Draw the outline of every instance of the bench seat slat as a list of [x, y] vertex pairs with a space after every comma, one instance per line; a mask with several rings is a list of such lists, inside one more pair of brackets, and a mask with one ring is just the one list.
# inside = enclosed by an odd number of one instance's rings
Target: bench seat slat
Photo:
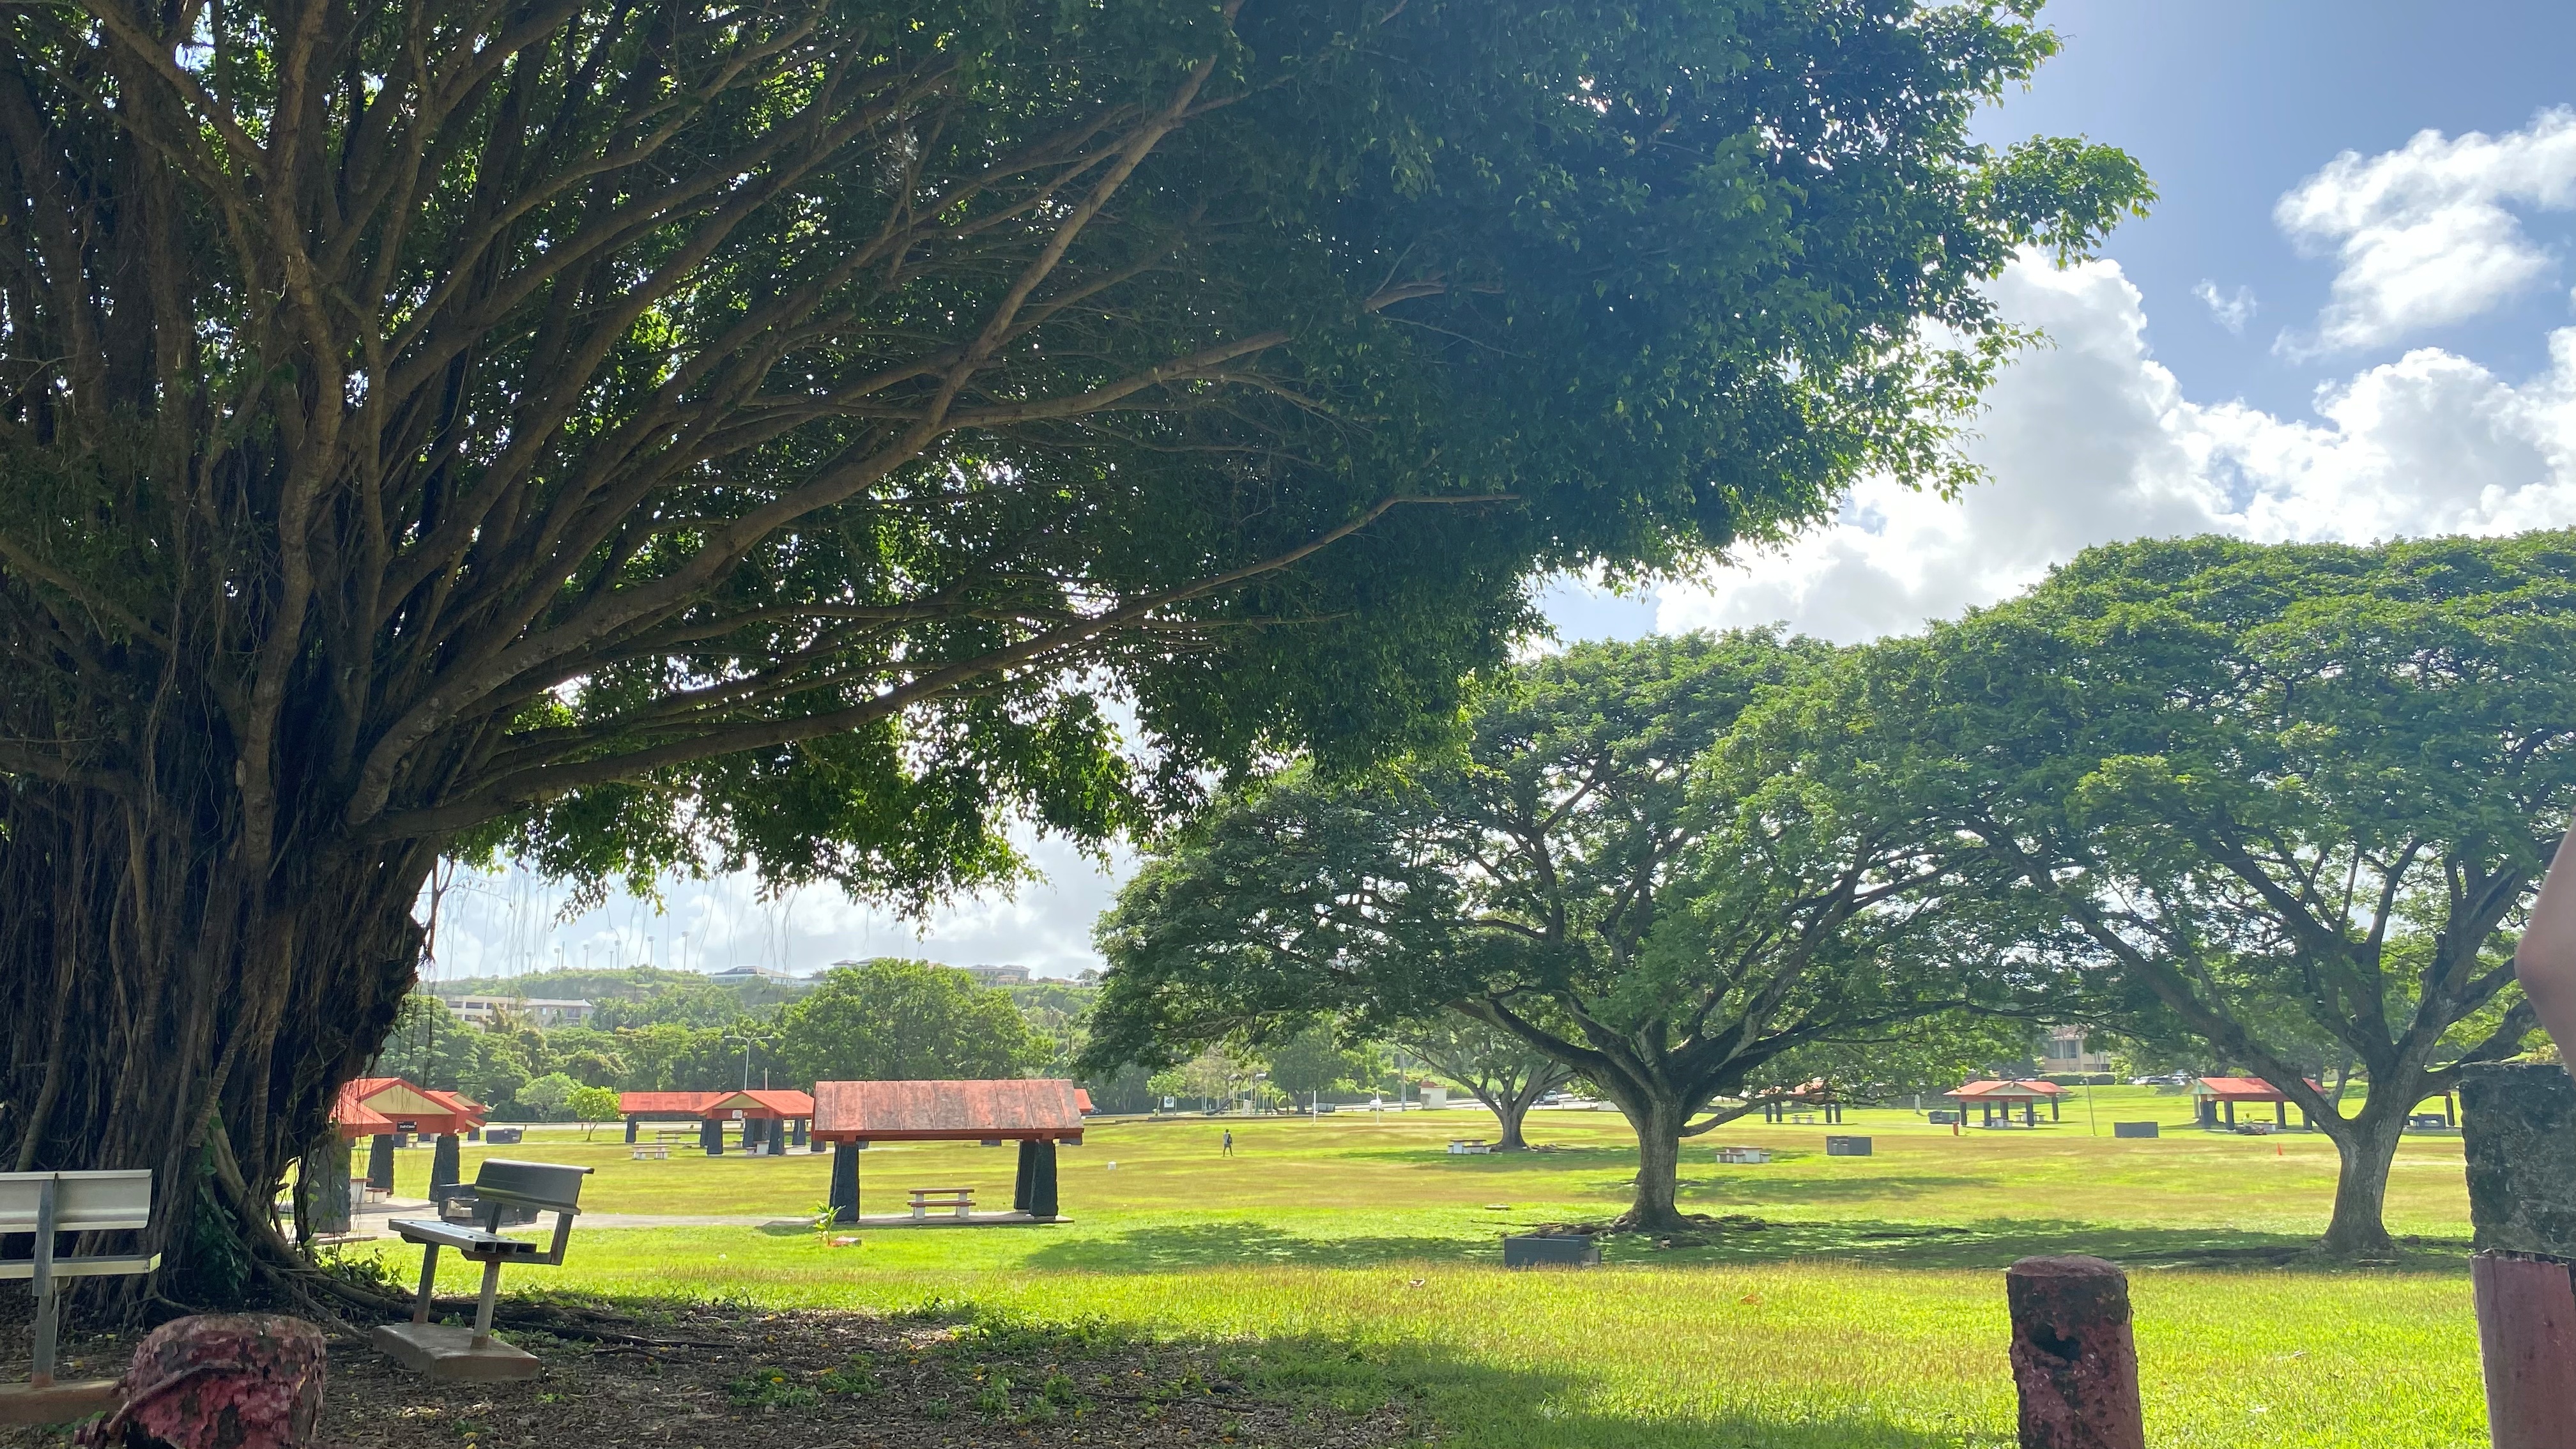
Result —
[[475, 1228], [432, 1220], [392, 1220], [387, 1225], [406, 1241], [452, 1248], [466, 1252], [499, 1255], [536, 1255], [541, 1249], [534, 1241], [504, 1237]]
[[[54, 1277], [119, 1276], [149, 1273], [159, 1266], [161, 1254], [145, 1255], [61, 1256], [53, 1260], [51, 1272]], [[29, 1280], [33, 1275], [33, 1263], [21, 1260], [0, 1261], [0, 1281]]]

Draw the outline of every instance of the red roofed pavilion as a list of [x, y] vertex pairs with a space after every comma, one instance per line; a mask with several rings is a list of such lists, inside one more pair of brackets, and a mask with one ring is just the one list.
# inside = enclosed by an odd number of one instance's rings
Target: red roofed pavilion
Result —
[[1058, 1079], [827, 1081], [814, 1084], [814, 1138], [835, 1145], [831, 1200], [838, 1223], [859, 1222], [858, 1152], [872, 1142], [971, 1141], [994, 1145], [1010, 1140], [1020, 1145], [1012, 1213], [983, 1215], [983, 1222], [1049, 1220], [1058, 1218], [1057, 1145], [1079, 1145], [1083, 1137], [1082, 1107], [1073, 1083]]
[[[2286, 1127], [2289, 1097], [2277, 1088], [2259, 1079], [2238, 1077], [2202, 1077], [2195, 1080], [2190, 1089], [2201, 1125], [2208, 1128], [2235, 1128], [2235, 1109], [2238, 1103], [2275, 1105], [2276, 1125]], [[2301, 1127], [2312, 1127], [2306, 1111], [2301, 1108]], [[2322, 1093], [2317, 1083], [2309, 1079], [2306, 1084]]]
[[2010, 1126], [2012, 1110], [2018, 1105], [2023, 1113], [2024, 1126], [2036, 1126], [2036, 1105], [2044, 1100], [2050, 1105], [2052, 1122], [2060, 1119], [2063, 1088], [2046, 1081], [1979, 1079], [1943, 1095], [1959, 1103], [1963, 1121], [1966, 1108], [1973, 1103], [1985, 1114], [1981, 1126], [1997, 1126], [1997, 1114], [2000, 1109], [2002, 1125]]
[[722, 1155], [722, 1123], [741, 1122], [743, 1151], [776, 1155], [807, 1144], [807, 1128], [816, 1113], [812, 1096], [799, 1090], [766, 1088], [728, 1091], [621, 1092], [619, 1109], [626, 1122], [626, 1141], [636, 1142], [639, 1123], [646, 1121], [694, 1121], [700, 1123], [699, 1141], [710, 1155]]

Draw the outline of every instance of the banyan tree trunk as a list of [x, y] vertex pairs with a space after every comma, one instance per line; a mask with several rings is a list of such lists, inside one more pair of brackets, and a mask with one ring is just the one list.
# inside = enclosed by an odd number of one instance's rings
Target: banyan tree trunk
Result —
[[422, 844], [352, 848], [317, 831], [278, 830], [279, 847], [253, 859], [220, 776], [194, 791], [183, 768], [118, 793], [17, 779], [0, 786], [0, 1028], [8, 1042], [0, 1103], [0, 1166], [19, 1170], [152, 1168], [156, 1207], [146, 1246], [165, 1255], [156, 1279], [109, 1280], [92, 1291], [215, 1307], [263, 1299], [296, 1263], [271, 1206], [292, 1160], [323, 1136], [333, 1095], [375, 1053], [415, 975], [422, 940], [411, 910], [433, 855]]

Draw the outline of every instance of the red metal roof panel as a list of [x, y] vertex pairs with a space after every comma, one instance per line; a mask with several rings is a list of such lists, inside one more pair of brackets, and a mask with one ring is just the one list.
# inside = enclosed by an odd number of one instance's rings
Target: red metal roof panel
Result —
[[695, 1116], [701, 1114], [707, 1106], [720, 1098], [732, 1094], [698, 1091], [682, 1092], [620, 1092], [620, 1115], [640, 1115], [667, 1114]]
[[814, 1135], [825, 1140], [1079, 1140], [1084, 1125], [1072, 1083], [1059, 1079], [854, 1081], [815, 1083]]

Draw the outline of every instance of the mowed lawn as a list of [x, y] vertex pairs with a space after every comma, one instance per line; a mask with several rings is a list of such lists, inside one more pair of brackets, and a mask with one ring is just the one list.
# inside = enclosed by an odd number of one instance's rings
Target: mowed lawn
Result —
[[[2318, 1136], [2237, 1137], [2182, 1130], [2188, 1106], [2141, 1090], [2104, 1089], [2090, 1125], [2080, 1100], [2053, 1129], [1952, 1133], [1904, 1112], [1856, 1110], [1839, 1129], [1873, 1137], [1873, 1157], [1827, 1158], [1822, 1124], [1731, 1124], [1686, 1151], [1685, 1206], [1764, 1221], [1696, 1248], [1614, 1238], [1601, 1271], [1514, 1273], [1499, 1268], [1501, 1233], [1536, 1223], [1606, 1220], [1623, 1206], [1634, 1144], [1615, 1113], [1534, 1113], [1531, 1155], [1450, 1157], [1448, 1137], [1489, 1135], [1491, 1117], [1470, 1113], [1104, 1123], [1062, 1156], [1065, 1224], [1023, 1227], [866, 1230], [852, 1247], [790, 1224], [582, 1230], [564, 1269], [513, 1272], [514, 1285], [616, 1295], [715, 1297], [768, 1306], [947, 1307], [1063, 1320], [1097, 1317], [1142, 1333], [1242, 1341], [1270, 1384], [1350, 1400], [1410, 1399], [1458, 1443], [1491, 1445], [1986, 1448], [2013, 1442], [2000, 1267], [2026, 1252], [2095, 1251], [2131, 1264], [2152, 1444], [2181, 1446], [2472, 1446], [2485, 1429], [2465, 1263], [2466, 1213], [2457, 1139], [2410, 1139], [2389, 1193], [2392, 1230], [2419, 1238], [2388, 1265], [2324, 1268], [2289, 1256], [2325, 1223], [2335, 1154]], [[808, 1217], [826, 1196], [828, 1157], [632, 1160], [623, 1143], [544, 1128], [507, 1154], [597, 1165], [584, 1204], [602, 1214]], [[969, 1145], [872, 1149], [862, 1158], [866, 1210], [899, 1211], [905, 1187], [973, 1183], [990, 1206], [1008, 1206], [1013, 1154]], [[1720, 1168], [1709, 1148], [1722, 1141], [1772, 1147], [1772, 1164]], [[2163, 1119], [2170, 1135], [2154, 1141], [2113, 1139], [2112, 1120]], [[429, 1154], [402, 1153], [398, 1188], [418, 1191]], [[1217, 1154], [1229, 1124], [1237, 1154]]]

